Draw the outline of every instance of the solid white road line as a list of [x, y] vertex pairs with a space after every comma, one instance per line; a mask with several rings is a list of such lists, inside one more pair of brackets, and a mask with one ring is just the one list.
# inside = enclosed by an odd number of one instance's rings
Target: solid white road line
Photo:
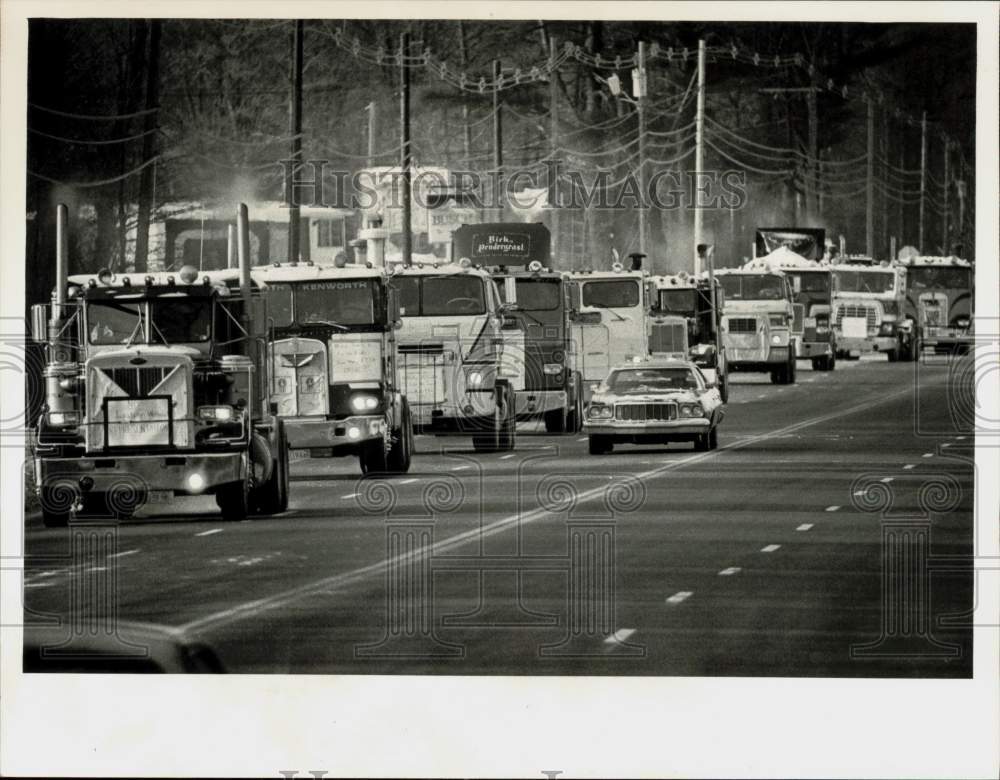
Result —
[[736, 574], [741, 571], [741, 567], [728, 567], [718, 573], [718, 576], [731, 576]]
[[399, 483], [400, 485], [411, 484], [419, 481], [418, 478], [409, 478], [407, 479], [401, 480]]
[[958, 435], [954, 437], [957, 440], [963, 440], [967, 437], [963, 435]]
[[347, 494], [341, 496], [341, 499], [347, 500], [352, 499], [357, 497], [357, 493], [353, 493]]
[[506, 455], [504, 455], [499, 458], [501, 460], [507, 460], [516, 457], [516, 454], [512, 453]]
[[131, 549], [133, 550], [128, 550], [116, 553], [109, 556], [109, 558], [118, 558], [123, 557], [134, 554], [139, 552], [139, 549]]
[[951, 443], [945, 443], [941, 444], [941, 446], [942, 449], [951, 447]]
[[[481, 527], [458, 533], [415, 551], [405, 553], [349, 571], [327, 576], [269, 596], [241, 603], [196, 619], [180, 627], [183, 630], [196, 631], [251, 617], [303, 597], [362, 581], [374, 575], [379, 576], [404, 564], [411, 565], [414, 559], [420, 560], [503, 532], [515, 526], [521, 526], [551, 517], [548, 509], [541, 508], [522, 513], [513, 513]], [[894, 392], [869, 398], [841, 410], [820, 415], [764, 433], [749, 436], [728, 442], [713, 451], [694, 453], [633, 476], [642, 482], [685, 466], [714, 458], [728, 451], [734, 451], [823, 423], [866, 411], [912, 393], [912, 387], [905, 387]], [[603, 483], [581, 492], [576, 496], [578, 503], [602, 496], [608, 487]]]
[[623, 643], [631, 636], [636, 633], [636, 629], [626, 628], [624, 629], [620, 629], [604, 640], [604, 644], [612, 644]]
[[585, 437], [580, 437], [575, 440], [578, 442], [583, 442], [587, 441], [589, 437], [583, 436]]
[[217, 528], [216, 529], [212, 529], [202, 532], [195, 534], [195, 536], [202, 537], [211, 535], [219, 533], [225, 529]]
[[679, 604], [694, 594], [690, 591], [679, 591], [666, 599], [666, 603], [674, 605]]
[[451, 471], [458, 471], [467, 470], [471, 468], [471, 466], [467, 465], [460, 465], [462, 466], [457, 466], [452, 468]]
[[50, 587], [54, 584], [51, 582], [25, 582], [24, 585], [25, 588], [35, 588]]
[[889, 483], [893, 481], [894, 481], [894, 477], [885, 477], [879, 480], [882, 483]]
[[905, 470], [911, 470], [915, 468], [915, 464], [907, 464], [903, 466], [904, 471]]
[[834, 512], [840, 509], [840, 505], [832, 505], [827, 507], [826, 507], [825, 511], [828, 512]]
[[779, 544], [769, 544], [762, 548], [761, 548], [760, 552], [765, 553], [769, 553], [777, 551], [782, 546]]
[[796, 529], [796, 531], [803, 532], [808, 531], [815, 526], [811, 523], [804, 523], [799, 525]]
[[921, 456], [924, 458], [931, 458], [933, 457], [933, 453], [925, 453]]

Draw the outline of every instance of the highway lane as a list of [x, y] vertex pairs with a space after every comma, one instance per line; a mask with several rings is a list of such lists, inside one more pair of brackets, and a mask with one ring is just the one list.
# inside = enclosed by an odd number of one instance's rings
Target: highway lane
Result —
[[[420, 452], [409, 475], [389, 480], [358, 480], [354, 460], [297, 460], [289, 514], [228, 525], [216, 520], [211, 500], [199, 499], [116, 527], [116, 559], [71, 561], [67, 532], [46, 530], [28, 521], [25, 603], [36, 614], [66, 615], [74, 592], [92, 614], [108, 608], [84, 585], [112, 570], [119, 617], [191, 628], [211, 641], [232, 671], [322, 673], [825, 675], [963, 676], [971, 671], [971, 637], [962, 630], [905, 631], [906, 646], [853, 658], [850, 648], [879, 639], [885, 612], [882, 606], [883, 528], [878, 504], [891, 492], [891, 514], [918, 521], [913, 532], [930, 532], [933, 556], [971, 553], [973, 482], [971, 432], [958, 428], [948, 402], [955, 397], [955, 363], [893, 364], [876, 359], [840, 364], [832, 374], [801, 370], [795, 387], [774, 387], [756, 375], [736, 375], [719, 452], [694, 454], [688, 445], [619, 448], [608, 456], [588, 456], [582, 437], [521, 436], [515, 454], [474, 455], [466, 439], [418, 438]], [[935, 573], [929, 583], [933, 617], [970, 608], [973, 590], [969, 573]], [[928, 480], [944, 486], [926, 521]], [[958, 657], [940, 656], [942, 641], [959, 646]], [[419, 550], [405, 553], [406, 533], [415, 533]], [[399, 586], [400, 598], [387, 600], [388, 583]], [[385, 643], [387, 624], [400, 629]]]

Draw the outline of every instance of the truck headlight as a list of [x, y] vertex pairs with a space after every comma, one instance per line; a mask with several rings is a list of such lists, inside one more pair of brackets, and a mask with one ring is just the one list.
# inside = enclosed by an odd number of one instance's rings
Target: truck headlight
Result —
[[197, 417], [202, 420], [220, 422], [227, 422], [232, 420], [235, 416], [235, 412], [232, 406], [226, 405], [214, 405], [210, 406], [202, 406], [197, 408]]
[[351, 408], [356, 412], [371, 412], [378, 408], [379, 404], [379, 400], [377, 396], [370, 394], [356, 394], [351, 397], [350, 402]]
[[780, 345], [782, 342], [782, 338], [780, 334], [773, 334], [771, 337], [771, 343], [774, 345]]
[[880, 327], [880, 335], [887, 336], [894, 335], [895, 331], [895, 322], [883, 322]]
[[483, 374], [478, 371], [469, 371], [466, 375], [466, 386], [469, 388], [478, 388], [482, 386], [484, 379]]
[[829, 320], [825, 319], [817, 319], [815, 329], [816, 334], [828, 334], [830, 330]]
[[970, 323], [969, 317], [962, 316], [955, 319], [955, 323], [956, 327], [965, 329], [969, 327]]
[[74, 426], [79, 424], [80, 417], [78, 411], [60, 411], [58, 412], [49, 412], [47, 416], [48, 423], [53, 426]]
[[543, 373], [547, 375], [558, 375], [562, 373], [563, 367], [561, 363], [544, 363], [543, 366]]
[[613, 407], [610, 405], [599, 403], [591, 403], [588, 410], [588, 416], [594, 419], [611, 419], [613, 416]]

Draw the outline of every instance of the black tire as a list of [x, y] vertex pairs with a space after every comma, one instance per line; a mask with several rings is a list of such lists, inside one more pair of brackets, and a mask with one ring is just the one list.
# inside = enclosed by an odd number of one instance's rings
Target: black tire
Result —
[[513, 450], [515, 446], [516, 432], [516, 410], [514, 392], [508, 387], [505, 394], [506, 399], [505, 410], [505, 415], [502, 421], [502, 426], [498, 436], [498, 451], [503, 452], [508, 452]]
[[265, 484], [255, 491], [256, 495], [256, 510], [262, 514], [278, 514], [287, 510], [289, 499], [289, 468], [287, 439], [283, 423], [279, 418], [276, 422], [275, 447], [277, 451], [273, 453], [274, 461], [270, 477]]
[[413, 434], [410, 414], [407, 400], [403, 398], [401, 404], [401, 416], [400, 425], [392, 431], [393, 441], [386, 458], [386, 469], [389, 473], [398, 474], [404, 474], [409, 471], [412, 459], [413, 449]]
[[813, 371], [820, 371], [825, 370], [824, 368], [827, 358], [826, 356], [820, 356], [822, 357], [812, 358], [811, 363]]
[[786, 384], [785, 377], [786, 367], [772, 369], [770, 372], [770, 380], [772, 384]]
[[728, 375], [719, 373], [719, 390], [722, 402], [724, 403], [728, 403], [729, 395], [729, 390]]
[[794, 346], [790, 344], [789, 349], [789, 361], [786, 373], [786, 380], [785, 384], [793, 384], [796, 382], [797, 366], [797, 358], [794, 350]]
[[609, 437], [600, 435], [591, 435], [588, 439], [588, 450], [590, 455], [601, 455], [613, 452], [613, 443]]
[[494, 428], [486, 433], [473, 436], [473, 447], [476, 452], [494, 452], [509, 451], [514, 448], [516, 429], [516, 417], [512, 393], [506, 385], [500, 385], [496, 392], [500, 399], [500, 416], [494, 418]]
[[703, 434], [697, 436], [694, 441], [694, 451], [704, 452], [709, 450], [710, 448], [709, 434]]
[[550, 434], [563, 434], [569, 432], [569, 414], [567, 410], [563, 409], [556, 409], [545, 412], [543, 416], [546, 432]]
[[581, 430], [583, 418], [583, 402], [582, 404], [583, 392], [581, 384], [578, 380], [575, 384], [573, 404], [567, 415], [567, 433], [575, 434]]
[[247, 480], [220, 485], [215, 495], [216, 502], [220, 509], [224, 521], [231, 522], [238, 522], [246, 520], [249, 513], [250, 504], [249, 487]]
[[718, 448], [718, 430], [717, 425], [710, 430], [708, 437], [708, 445], [710, 450], [714, 450]]
[[384, 440], [380, 438], [363, 442], [359, 447], [358, 454], [361, 472], [365, 475], [386, 473], [388, 469], [387, 454]]
[[835, 371], [837, 357], [835, 352], [834, 352], [827, 356], [826, 365], [824, 370], [829, 371]]
[[71, 488], [60, 487], [55, 490], [42, 488], [40, 492], [40, 499], [42, 506], [41, 512], [43, 525], [47, 528], [64, 528], [68, 526], [73, 503], [68, 492]]
[[896, 363], [899, 359], [900, 353], [900, 349], [897, 345], [897, 347], [886, 351], [887, 358], [889, 363]]

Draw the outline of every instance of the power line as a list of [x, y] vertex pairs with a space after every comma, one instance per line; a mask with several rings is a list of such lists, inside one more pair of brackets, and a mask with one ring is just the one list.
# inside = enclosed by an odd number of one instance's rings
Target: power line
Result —
[[142, 116], [159, 111], [159, 107], [141, 110], [134, 112], [125, 114], [103, 115], [92, 115], [73, 113], [55, 109], [29, 102], [28, 105], [37, 110], [60, 117], [84, 120], [103, 121], [114, 121], [133, 118]]

